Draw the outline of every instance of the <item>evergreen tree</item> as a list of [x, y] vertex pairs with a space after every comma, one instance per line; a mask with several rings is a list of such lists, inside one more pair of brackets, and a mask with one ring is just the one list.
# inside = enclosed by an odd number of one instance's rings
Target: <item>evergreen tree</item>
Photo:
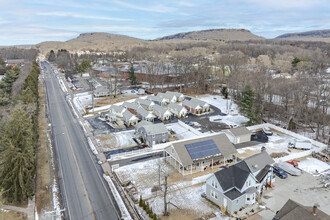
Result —
[[131, 82], [131, 85], [136, 85], [136, 83], [137, 83], [135, 74], [133, 65], [132, 63], [129, 71], [129, 78]]
[[242, 92], [242, 97], [240, 101], [241, 110], [244, 115], [249, 118], [249, 120], [248, 124], [252, 124], [258, 122], [258, 117], [257, 119], [258, 112], [256, 108], [255, 109], [254, 92], [250, 86], [248, 84]]
[[25, 200], [33, 195], [33, 191], [34, 185], [33, 181], [35, 170], [34, 145], [34, 141], [32, 128], [33, 126], [29, 118], [22, 109], [16, 109], [13, 113], [2, 134], [0, 145], [1, 154], [0, 157], [1, 164], [0, 171], [0, 186], [3, 193], [3, 197], [9, 202], [20, 202]]

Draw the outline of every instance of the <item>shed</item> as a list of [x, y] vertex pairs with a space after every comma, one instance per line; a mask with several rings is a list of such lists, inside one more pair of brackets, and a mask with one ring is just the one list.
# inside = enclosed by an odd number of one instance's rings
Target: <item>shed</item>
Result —
[[235, 144], [243, 143], [251, 141], [251, 138], [252, 132], [245, 127], [240, 127], [236, 128], [228, 129], [224, 131], [225, 133], [228, 137], [231, 142]]

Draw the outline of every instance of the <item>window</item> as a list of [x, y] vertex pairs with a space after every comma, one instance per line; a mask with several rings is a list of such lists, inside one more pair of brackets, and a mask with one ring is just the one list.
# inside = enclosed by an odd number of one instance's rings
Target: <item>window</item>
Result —
[[218, 195], [215, 191], [211, 190], [211, 196], [217, 200], [218, 200]]
[[250, 180], [246, 182], [246, 185], [248, 188], [251, 184], [251, 180]]
[[247, 201], [250, 201], [250, 197], [247, 197]]
[[215, 180], [212, 180], [212, 184], [211, 182], [212, 187], [217, 188], [217, 184]]

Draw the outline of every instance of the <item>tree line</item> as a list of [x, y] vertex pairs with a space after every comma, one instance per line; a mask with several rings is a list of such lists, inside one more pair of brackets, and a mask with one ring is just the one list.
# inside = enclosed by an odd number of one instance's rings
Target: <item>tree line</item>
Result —
[[25, 80], [24, 85], [15, 103], [11, 103], [13, 111], [6, 123], [1, 124], [0, 145], [0, 160], [1, 164], [0, 169], [0, 189], [2, 193], [2, 197], [9, 203], [16, 202], [21, 202], [26, 200], [34, 195], [34, 181], [36, 168], [35, 153], [38, 136], [38, 114], [39, 110], [38, 91], [38, 79], [40, 72], [38, 64], [34, 62], [28, 76]]

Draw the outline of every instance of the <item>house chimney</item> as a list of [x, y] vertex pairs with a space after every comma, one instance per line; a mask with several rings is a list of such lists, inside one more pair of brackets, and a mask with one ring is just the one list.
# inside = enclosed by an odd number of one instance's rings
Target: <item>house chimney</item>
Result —
[[313, 208], [313, 215], [316, 216], [317, 215], [318, 209], [316, 205], [314, 205]]
[[261, 152], [263, 152], [267, 149], [265, 148], [267, 147], [263, 146], [262, 145]]

